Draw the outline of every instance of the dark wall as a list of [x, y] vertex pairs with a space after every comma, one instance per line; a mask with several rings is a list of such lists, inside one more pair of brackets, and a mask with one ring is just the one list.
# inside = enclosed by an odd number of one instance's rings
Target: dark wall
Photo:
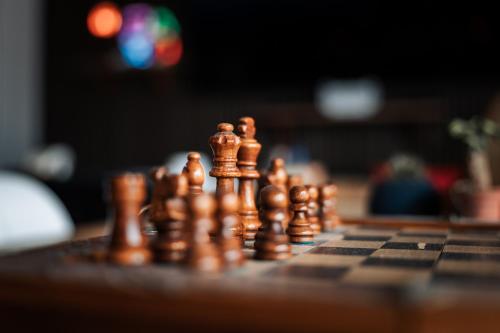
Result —
[[[500, 22], [489, 8], [455, 6], [459, 13], [452, 15], [446, 7], [440, 8], [431, 3], [420, 2], [415, 8], [407, 7], [395, 14], [387, 7], [371, 1], [192, 1], [151, 2], [169, 5], [181, 22], [185, 53], [180, 64], [172, 70], [160, 71], [116, 70], [117, 53], [115, 40], [96, 40], [86, 30], [85, 21], [88, 11], [95, 2], [78, 2], [48, 1], [46, 8], [46, 53], [45, 118], [47, 142], [67, 142], [76, 149], [79, 171], [100, 171], [131, 166], [158, 164], [170, 153], [180, 150], [209, 150], [207, 142], [219, 121], [236, 122], [241, 115], [253, 115], [257, 118], [260, 139], [264, 145], [263, 156], [274, 143], [302, 143], [308, 147], [313, 158], [323, 160], [332, 172], [366, 173], [375, 164], [397, 151], [410, 151], [420, 155], [430, 162], [439, 164], [462, 163], [463, 148], [447, 136], [446, 124], [453, 117], [483, 113], [498, 86], [500, 46]], [[355, 78], [368, 75], [377, 77], [385, 87], [385, 106], [375, 118], [357, 122], [332, 122], [320, 117], [314, 105], [314, 93], [318, 83], [328, 78]]]

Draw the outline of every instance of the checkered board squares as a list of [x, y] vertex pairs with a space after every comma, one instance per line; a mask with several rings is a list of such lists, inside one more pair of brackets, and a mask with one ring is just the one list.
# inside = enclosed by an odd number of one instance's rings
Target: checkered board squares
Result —
[[266, 271], [265, 276], [287, 278], [295, 278], [328, 281], [334, 284], [365, 287], [405, 287], [417, 284], [438, 286], [442, 283], [460, 285], [474, 283], [495, 283], [500, 287], [500, 238], [498, 233], [456, 232], [440, 229], [404, 228], [400, 229], [392, 228], [352, 226], [338, 230], [333, 234], [322, 234], [319, 241], [314, 246], [302, 247], [302, 251], [284, 264]]
[[440, 259], [434, 271], [432, 282], [437, 285], [475, 286], [485, 286], [489, 288], [500, 288], [500, 238], [498, 233], [480, 233], [476, 232], [460, 233], [450, 233], [441, 254]]

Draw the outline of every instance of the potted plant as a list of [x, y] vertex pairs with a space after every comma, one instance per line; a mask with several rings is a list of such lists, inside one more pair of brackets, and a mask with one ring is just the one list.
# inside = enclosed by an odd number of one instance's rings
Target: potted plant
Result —
[[452, 200], [459, 212], [463, 215], [487, 221], [496, 221], [500, 220], [500, 189], [493, 187], [491, 174], [490, 163], [487, 153], [487, 148], [488, 144], [491, 139], [500, 135], [500, 128], [495, 122], [484, 118], [474, 117], [469, 120], [459, 119], [454, 119], [449, 125], [449, 131], [452, 136], [462, 140], [468, 148], [468, 168], [470, 179], [457, 182], [452, 190]]

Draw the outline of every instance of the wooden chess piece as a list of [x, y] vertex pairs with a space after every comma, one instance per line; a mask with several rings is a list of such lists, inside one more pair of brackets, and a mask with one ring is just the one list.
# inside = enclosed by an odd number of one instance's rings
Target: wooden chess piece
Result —
[[[179, 262], [184, 258], [187, 248], [185, 229], [188, 213], [186, 198], [188, 191], [188, 178], [183, 174], [177, 175], [173, 174], [171, 175], [163, 175], [160, 180], [155, 182], [161, 189], [163, 196], [157, 204], [152, 203], [150, 219], [154, 224], [158, 233], [156, 238], [152, 245], [155, 261], [160, 262]], [[160, 191], [155, 189], [159, 194]]]
[[304, 184], [303, 178], [301, 175], [297, 174], [292, 174], [288, 176], [287, 184], [287, 188], [289, 192], [294, 186], [303, 186]]
[[243, 235], [243, 225], [241, 221], [241, 218], [238, 213], [239, 205], [239, 197], [234, 193], [226, 193], [218, 196], [218, 206], [217, 217], [220, 224], [217, 240], [221, 253], [224, 262], [225, 268], [232, 268], [240, 266], [244, 263], [245, 259], [242, 249]]
[[336, 205], [337, 187], [332, 184], [328, 184], [320, 187], [319, 190], [320, 216], [320, 222], [321, 226], [324, 231], [330, 231], [334, 229], [340, 222], [339, 218], [336, 212]]
[[203, 186], [205, 178], [205, 172], [203, 166], [200, 161], [201, 157], [200, 153], [196, 152], [189, 152], [187, 158], [188, 160], [182, 171], [187, 176], [189, 185], [189, 195], [197, 195], [203, 192]]
[[308, 210], [307, 211], [307, 216], [311, 227], [315, 235], [319, 234], [321, 231], [321, 227], [319, 219], [320, 213], [320, 208], [318, 202], [319, 194], [318, 187], [313, 185], [305, 185], [309, 193], [309, 199], [307, 203]]
[[283, 191], [287, 191], [288, 174], [285, 167], [285, 163], [284, 159], [280, 158], [276, 158], [271, 160], [270, 166], [264, 176], [264, 185], [272, 185], [276, 186]]
[[314, 233], [307, 216], [307, 203], [310, 197], [307, 188], [303, 186], [294, 186], [290, 191], [290, 201], [294, 214], [288, 226], [287, 233], [289, 235], [291, 243], [298, 243], [303, 244], [312, 243], [314, 239]]
[[[290, 190], [295, 186], [303, 186], [304, 184], [303, 178], [301, 175], [297, 174], [290, 174], [292, 175], [288, 175], [287, 188], [287, 193], [290, 193]], [[293, 204], [289, 201], [289, 215], [290, 219], [293, 218], [293, 212], [294, 212], [293, 208]]]
[[218, 132], [209, 138], [209, 143], [213, 153], [213, 166], [210, 171], [209, 175], [217, 178], [216, 193], [218, 195], [229, 192], [234, 193], [234, 178], [237, 178], [241, 176], [240, 171], [236, 164], [238, 151], [241, 144], [241, 139], [232, 132], [234, 128], [232, 124], [226, 123], [220, 123], [217, 127]]
[[291, 247], [289, 243], [289, 237], [284, 231], [282, 224], [286, 217], [287, 206], [286, 193], [274, 185], [268, 185], [263, 188], [260, 193], [260, 217], [263, 224], [256, 235], [254, 244], [255, 250], [255, 258], [265, 260], [277, 260], [286, 259], [291, 257]]
[[221, 270], [223, 266], [223, 262], [219, 252], [216, 246], [211, 240], [209, 235], [209, 231], [214, 223], [214, 215], [216, 208], [216, 201], [212, 194], [203, 193], [196, 196], [193, 196], [188, 199], [189, 204], [190, 218], [189, 228], [190, 240], [185, 262], [191, 268], [198, 271], [207, 272], [217, 272]]
[[142, 265], [151, 261], [152, 255], [147, 246], [146, 239], [142, 232], [139, 213], [146, 196], [146, 184], [144, 176], [140, 174], [126, 173], [113, 178], [111, 184], [111, 196], [114, 209], [114, 223], [108, 255], [108, 260], [114, 263], [122, 265]]
[[254, 240], [261, 223], [259, 219], [255, 201], [255, 180], [259, 179], [260, 175], [256, 169], [257, 163], [257, 159], [261, 149], [261, 144], [254, 138], [256, 130], [254, 124], [254, 119], [250, 117], [244, 117], [240, 119], [238, 127], [238, 133], [241, 139], [241, 145], [238, 152], [238, 160], [237, 165], [240, 171], [239, 185], [238, 192], [241, 205], [239, 211], [244, 227], [244, 239], [249, 240]]
[[[280, 158], [276, 158], [272, 160], [269, 168], [265, 174], [263, 184], [266, 185], [272, 185], [276, 186], [285, 193], [288, 193], [289, 191], [287, 184], [288, 184], [288, 176], [287, 172], [285, 168], [285, 163], [284, 159]], [[286, 217], [283, 223], [283, 227], [286, 231], [291, 216], [289, 211], [287, 209], [286, 213]], [[287, 202], [287, 206], [289, 206], [288, 194], [286, 197]]]

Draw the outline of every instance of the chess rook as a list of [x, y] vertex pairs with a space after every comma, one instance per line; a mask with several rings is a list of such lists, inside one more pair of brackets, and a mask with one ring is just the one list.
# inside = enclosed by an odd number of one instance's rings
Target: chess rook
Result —
[[209, 231], [215, 223], [214, 216], [216, 209], [216, 201], [212, 194], [203, 193], [189, 198], [189, 204], [190, 220], [189, 227], [190, 241], [185, 261], [188, 267], [198, 271], [207, 272], [217, 272], [221, 270], [223, 266], [223, 261], [217, 248], [210, 238]]
[[330, 231], [334, 229], [340, 222], [336, 212], [336, 207], [337, 187], [332, 184], [328, 184], [320, 187], [319, 192], [320, 214], [320, 223], [323, 231]]
[[303, 186], [294, 186], [290, 191], [290, 200], [292, 209], [294, 213], [293, 217], [289, 223], [287, 233], [289, 235], [291, 243], [312, 243], [314, 239], [314, 233], [307, 216], [307, 203], [310, 197], [307, 188]]
[[239, 180], [239, 184], [238, 193], [240, 201], [240, 207], [239, 211], [244, 227], [244, 238], [247, 240], [253, 240], [257, 231], [261, 224], [259, 219], [255, 201], [255, 181], [260, 177], [259, 173], [256, 169], [258, 156], [261, 149], [261, 144], [254, 138], [256, 130], [255, 126], [254, 119], [250, 117], [244, 117], [240, 119], [238, 127], [238, 133], [241, 139], [241, 145], [238, 152], [238, 160], [237, 165], [241, 174]]
[[225, 193], [234, 193], [234, 178], [240, 177], [240, 172], [236, 164], [238, 151], [241, 144], [241, 139], [233, 133], [234, 125], [227, 123], [220, 123], [217, 127], [218, 132], [214, 135], [210, 137], [209, 143], [213, 153], [213, 166], [210, 171], [209, 175], [217, 178], [217, 183], [216, 194], [219, 195]]
[[109, 261], [121, 265], [142, 265], [151, 261], [152, 255], [147, 246], [147, 241], [141, 230], [141, 223], [139, 213], [146, 196], [145, 179], [143, 175], [139, 174], [126, 173], [113, 178], [111, 184], [111, 197], [114, 209], [114, 223], [109, 251], [107, 256]]
[[315, 235], [319, 234], [321, 232], [320, 217], [320, 207], [318, 202], [319, 194], [318, 187], [313, 185], [306, 185], [309, 195], [309, 199], [307, 205], [308, 209], [307, 212], [307, 216], [311, 227]]
[[189, 186], [189, 195], [197, 195], [203, 192], [203, 186], [205, 179], [205, 172], [203, 166], [200, 161], [201, 155], [197, 152], [190, 152], [187, 157], [188, 161], [184, 167], [182, 173], [186, 175], [188, 180]]
[[240, 266], [244, 263], [245, 259], [242, 249], [243, 235], [243, 226], [238, 212], [239, 206], [239, 197], [234, 193], [225, 193], [217, 197], [218, 205], [217, 218], [220, 224], [217, 240], [224, 263], [225, 268], [232, 268]]
[[255, 258], [263, 260], [279, 260], [291, 257], [291, 247], [289, 243], [289, 237], [284, 231], [282, 224], [285, 219], [288, 206], [287, 203], [288, 202], [286, 192], [284, 192], [276, 186], [272, 185], [268, 185], [263, 188], [260, 193], [260, 217], [263, 224], [256, 235], [254, 244], [255, 250]]
[[185, 226], [188, 214], [186, 198], [188, 191], [188, 182], [187, 178], [184, 174], [178, 175], [164, 175], [160, 178], [154, 179], [155, 187], [154, 193], [163, 195], [152, 201], [150, 215], [150, 219], [154, 224], [158, 233], [156, 238], [152, 245], [155, 262], [180, 262], [184, 257], [186, 252], [187, 246], [185, 231]]

